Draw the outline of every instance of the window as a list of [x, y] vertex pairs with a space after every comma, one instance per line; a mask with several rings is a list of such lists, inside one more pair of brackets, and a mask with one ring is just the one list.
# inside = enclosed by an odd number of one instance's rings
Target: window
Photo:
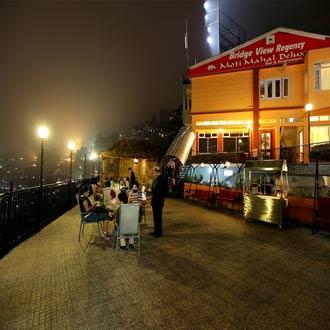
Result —
[[284, 98], [289, 96], [289, 78], [285, 77], [286, 78], [277, 78], [264, 80], [260, 81], [259, 87], [259, 91], [260, 99]]
[[237, 152], [241, 151], [242, 152], [248, 152], [249, 150], [249, 133], [247, 132], [242, 133], [232, 132], [225, 132], [223, 138], [223, 151], [226, 152]]
[[189, 110], [191, 110], [191, 93], [186, 92], [184, 96], [184, 109]]
[[330, 62], [326, 62], [328, 63], [319, 63], [314, 65], [315, 81], [315, 90], [330, 90]]
[[329, 142], [330, 140], [330, 126], [315, 126], [310, 128], [311, 129], [310, 134], [311, 134], [310, 139], [310, 140], [312, 144], [314, 143]]
[[217, 153], [217, 133], [199, 133], [199, 153]]

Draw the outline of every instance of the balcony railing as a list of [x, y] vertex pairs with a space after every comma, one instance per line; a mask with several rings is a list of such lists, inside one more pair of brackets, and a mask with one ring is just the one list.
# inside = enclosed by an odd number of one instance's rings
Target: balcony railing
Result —
[[286, 159], [288, 164], [293, 164], [314, 162], [318, 160], [321, 161], [330, 161], [330, 142], [328, 141], [326, 142], [300, 145], [288, 147], [284, 147], [269, 149], [264, 150], [258, 149], [253, 150], [249, 155], [249, 159]]
[[42, 188], [36, 187], [28, 189], [7, 192], [0, 195], [0, 258], [13, 247], [30, 235], [36, 232], [49, 223], [70, 209], [76, 204], [75, 195], [77, 191], [77, 182], [44, 185]]

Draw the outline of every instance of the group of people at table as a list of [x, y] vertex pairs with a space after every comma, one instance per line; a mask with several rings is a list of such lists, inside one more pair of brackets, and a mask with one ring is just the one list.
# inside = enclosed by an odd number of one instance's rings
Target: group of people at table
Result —
[[[100, 222], [101, 232], [102, 239], [109, 240], [111, 236], [108, 231], [109, 222], [114, 220], [116, 225], [120, 218], [120, 205], [128, 203], [140, 203], [140, 222], [145, 209], [147, 202], [145, 187], [140, 190], [139, 185], [131, 168], [129, 168], [130, 176], [127, 181], [127, 185], [121, 184], [115, 184], [111, 183], [110, 187], [103, 188], [100, 180], [94, 185], [92, 185], [92, 193], [94, 201], [92, 202], [89, 197], [90, 195], [90, 187], [84, 185], [79, 192], [79, 201], [81, 212], [94, 214]], [[150, 190], [153, 194], [151, 201], [152, 206], [155, 229], [152, 234], [157, 237], [162, 236], [162, 211], [164, 204], [164, 200], [166, 192], [165, 183], [161, 174], [159, 167], [155, 167], [153, 171], [154, 173], [154, 179]], [[120, 249], [134, 248], [134, 239], [129, 237], [127, 245], [126, 239], [120, 239]]]

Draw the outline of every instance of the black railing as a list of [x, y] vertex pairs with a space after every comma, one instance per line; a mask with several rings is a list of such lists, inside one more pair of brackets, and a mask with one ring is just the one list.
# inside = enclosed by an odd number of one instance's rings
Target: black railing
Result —
[[36, 232], [49, 223], [70, 209], [76, 204], [75, 195], [77, 191], [77, 182], [44, 185], [42, 188], [38, 187], [14, 191], [12, 190], [0, 195], [0, 258], [15, 246], [27, 237]]
[[288, 164], [295, 164], [313, 162], [317, 160], [330, 161], [330, 142], [328, 141], [326, 142], [300, 145], [287, 147], [283, 146], [279, 148], [265, 149], [254, 150], [250, 152], [249, 157], [251, 159], [286, 159]]

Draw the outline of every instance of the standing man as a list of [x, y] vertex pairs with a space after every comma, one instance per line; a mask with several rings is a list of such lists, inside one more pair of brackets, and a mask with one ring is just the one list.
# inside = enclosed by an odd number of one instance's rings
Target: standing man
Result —
[[136, 181], [135, 173], [133, 171], [131, 167], [129, 167], [128, 170], [130, 174], [129, 181], [129, 187], [131, 190]]
[[167, 190], [167, 186], [164, 178], [161, 174], [160, 168], [157, 165], [153, 170], [154, 179], [152, 183], [152, 196], [151, 203], [153, 212], [154, 230], [153, 235], [156, 237], [162, 237], [162, 214], [164, 205], [164, 201]]

